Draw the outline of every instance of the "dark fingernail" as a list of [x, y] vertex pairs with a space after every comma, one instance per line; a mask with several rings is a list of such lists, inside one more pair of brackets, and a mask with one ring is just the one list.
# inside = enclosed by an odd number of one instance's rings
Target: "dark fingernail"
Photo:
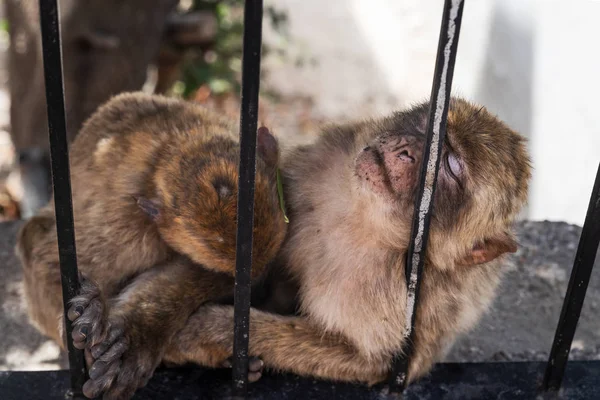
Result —
[[88, 331], [88, 327], [86, 326], [82, 326], [82, 327], [78, 329], [73, 331], [71, 336], [74, 342], [83, 342], [85, 343]]
[[229, 359], [228, 359], [224, 361], [222, 365], [223, 365], [223, 368], [231, 368], [232, 366], [232, 361]]
[[68, 315], [69, 320], [73, 321], [81, 316], [84, 310], [85, 309], [81, 306], [77, 306], [73, 309], [69, 310]]

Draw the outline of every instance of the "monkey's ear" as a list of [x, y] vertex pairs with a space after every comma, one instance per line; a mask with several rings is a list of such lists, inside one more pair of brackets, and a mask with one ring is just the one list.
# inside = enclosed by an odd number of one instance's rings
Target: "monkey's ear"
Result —
[[144, 197], [137, 197], [137, 203], [138, 207], [143, 211], [154, 221], [158, 220], [160, 216], [160, 206], [158, 202]]
[[277, 139], [271, 134], [268, 128], [262, 126], [258, 129], [257, 136], [257, 150], [259, 155], [265, 162], [269, 167], [276, 167], [278, 163], [279, 159], [279, 148]]
[[467, 255], [461, 260], [457, 264], [461, 266], [472, 266], [487, 263], [506, 253], [513, 253], [517, 251], [517, 243], [509, 234], [504, 234], [498, 237], [484, 239], [483, 243], [477, 243]]

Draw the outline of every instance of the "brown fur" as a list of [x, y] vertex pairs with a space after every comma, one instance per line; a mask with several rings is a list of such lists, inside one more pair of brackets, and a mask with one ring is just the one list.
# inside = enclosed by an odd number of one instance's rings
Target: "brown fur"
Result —
[[[317, 143], [294, 150], [284, 162], [285, 185], [290, 218], [288, 236], [280, 254], [281, 263], [293, 276], [299, 287], [300, 316], [284, 317], [252, 309], [250, 327], [250, 354], [261, 357], [269, 368], [329, 379], [374, 383], [383, 380], [389, 372], [392, 354], [401, 348], [404, 340], [406, 299], [405, 258], [409, 238], [419, 161], [399, 179], [387, 170], [387, 179], [372, 174], [375, 165], [365, 162], [365, 145], [388, 149], [390, 141], [405, 141], [414, 136], [422, 140], [428, 106], [421, 105], [383, 119], [327, 128]], [[450, 107], [447, 136], [439, 176], [415, 330], [415, 352], [409, 367], [409, 381], [422, 376], [448, 351], [458, 335], [469, 330], [489, 307], [502, 274], [500, 255], [517, 249], [510, 228], [527, 195], [530, 165], [523, 138], [485, 110], [460, 99], [453, 99]], [[173, 341], [166, 358], [210, 364], [205, 351], [207, 344], [227, 355], [232, 349], [233, 311], [231, 307], [213, 305], [200, 308]], [[463, 172], [458, 180], [453, 179], [447, 156], [453, 152], [461, 162]], [[380, 150], [380, 157], [387, 158], [393, 150]], [[413, 155], [420, 161], [419, 148], [412, 146]]]
[[[96, 112], [86, 123], [71, 147], [71, 168], [77, 251], [80, 272], [101, 289], [85, 281], [81, 296], [74, 299], [73, 319], [76, 325], [73, 338], [78, 346], [86, 348], [97, 361], [89, 374], [102, 377], [101, 367], [114, 366], [118, 356], [128, 348], [118, 375], [102, 380], [105, 390], [115, 379], [112, 396], [122, 395], [146, 381], [160, 360], [171, 338], [200, 304], [232, 294], [235, 256], [239, 147], [233, 124], [192, 103], [139, 94], [124, 94], [114, 98]], [[42, 331], [63, 344], [58, 331], [58, 318], [62, 313], [57, 247], [52, 203], [25, 224], [18, 237], [17, 249], [25, 270], [26, 293], [31, 317]], [[282, 243], [286, 228], [278, 201], [275, 181], [278, 149], [274, 138], [264, 131], [259, 135], [255, 197], [255, 218], [252, 277], [259, 277]], [[106, 311], [102, 298], [110, 301]], [[101, 389], [88, 387], [88, 394]]]

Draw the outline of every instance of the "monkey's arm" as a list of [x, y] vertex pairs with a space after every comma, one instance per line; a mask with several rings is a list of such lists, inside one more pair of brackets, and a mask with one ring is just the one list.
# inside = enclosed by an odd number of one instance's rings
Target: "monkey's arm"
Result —
[[[389, 358], [368, 358], [362, 355], [348, 342], [342, 336], [324, 333], [303, 317], [285, 317], [251, 309], [249, 351], [250, 355], [260, 357], [268, 368], [291, 372], [300, 375], [336, 380], [365, 382], [371, 384], [381, 381], [386, 377], [389, 366]], [[233, 306], [205, 305], [190, 317], [184, 328], [173, 338], [165, 356], [166, 360], [188, 361], [210, 366], [214, 366], [216, 357], [233, 353]]]
[[101, 326], [107, 327], [100, 342], [90, 342], [90, 337], [98, 337], [90, 330], [95, 324], [86, 318], [87, 309], [74, 321], [75, 329], [73, 338], [77, 346], [89, 348], [94, 361], [89, 371], [90, 379], [84, 386], [84, 393], [89, 397], [94, 397], [101, 393], [107, 398], [129, 398], [135, 390], [145, 384], [162, 359], [166, 349], [176, 332], [182, 328], [189, 317], [200, 305], [208, 301], [217, 299], [232, 292], [234, 283], [231, 277], [206, 270], [183, 257], [179, 257], [171, 261], [154, 267], [138, 276], [116, 297], [110, 300], [106, 320]]

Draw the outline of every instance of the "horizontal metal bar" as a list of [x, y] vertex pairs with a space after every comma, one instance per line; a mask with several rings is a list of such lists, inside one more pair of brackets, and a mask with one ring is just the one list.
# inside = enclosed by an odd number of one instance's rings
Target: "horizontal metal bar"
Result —
[[570, 350], [577, 326], [600, 242], [600, 165], [599, 165], [586, 216], [582, 231], [569, 282], [546, 369], [543, 382], [543, 390], [557, 391], [561, 386]]
[[419, 296], [420, 282], [428, 240], [429, 230], [437, 177], [441, 156], [441, 151], [446, 132], [446, 126], [453, 74], [458, 44], [464, 1], [460, 0], [445, 0], [437, 52], [426, 133], [426, 139], [418, 191], [416, 196], [411, 235], [406, 262], [407, 299], [405, 340], [403, 349], [394, 356], [389, 382], [391, 394], [401, 392], [406, 386], [409, 363], [413, 352], [414, 327]]
[[255, 178], [256, 166], [256, 148], [261, 51], [263, 4], [262, 0], [246, 0], [244, 10], [244, 24], [243, 47], [240, 132], [240, 154], [237, 211], [236, 267], [234, 301], [234, 336], [232, 376], [233, 382], [233, 396], [245, 398], [247, 391], [249, 326], [251, 284], [250, 276], [252, 265], [252, 256]]
[[[72, 327], [70, 322], [66, 316], [70, 299], [77, 294], [79, 287], [71, 190], [69, 161], [65, 112], [61, 44], [59, 24], [59, 13], [57, 0], [39, 0], [44, 73], [45, 79], [50, 148], [52, 177], [55, 204], [56, 224], [60, 265], [63, 300], [65, 313], [66, 337], [71, 338]], [[67, 345], [71, 376], [71, 383], [74, 394], [79, 395], [86, 378], [86, 372], [83, 351], [75, 349], [71, 340], [67, 340]]]

